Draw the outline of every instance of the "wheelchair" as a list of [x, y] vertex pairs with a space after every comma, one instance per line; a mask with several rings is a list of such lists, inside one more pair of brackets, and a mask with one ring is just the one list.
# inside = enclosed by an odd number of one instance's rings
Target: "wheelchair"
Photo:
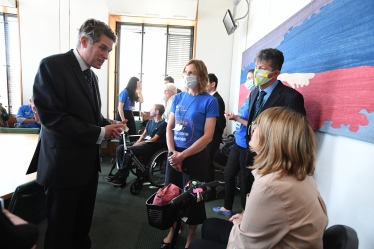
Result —
[[[142, 191], [143, 183], [149, 181], [153, 185], [157, 187], [164, 187], [165, 177], [166, 165], [168, 150], [166, 146], [166, 142], [164, 142], [166, 147], [157, 151], [150, 157], [145, 156], [141, 157], [136, 156], [126, 145], [124, 142], [124, 152], [130, 155], [132, 161], [132, 165], [129, 165], [129, 171], [137, 177], [130, 185], [130, 194], [137, 195]], [[113, 164], [108, 176], [113, 176], [112, 171], [117, 167], [118, 169], [117, 163], [115, 158]], [[119, 186], [123, 189], [126, 184]]]

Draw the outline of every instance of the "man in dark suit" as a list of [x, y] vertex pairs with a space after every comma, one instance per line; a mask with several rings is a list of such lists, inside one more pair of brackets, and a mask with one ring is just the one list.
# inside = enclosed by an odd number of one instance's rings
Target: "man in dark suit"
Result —
[[[276, 49], [269, 48], [259, 51], [256, 57], [256, 65], [254, 73], [254, 83], [256, 86], [255, 90], [251, 91], [250, 96], [249, 116], [247, 126], [247, 144], [250, 140], [251, 136], [251, 124], [261, 112], [271, 107], [280, 106], [287, 107], [305, 115], [306, 113], [304, 106], [304, 100], [302, 94], [292, 88], [284, 85], [281, 81], [277, 80], [278, 75], [279, 75], [284, 61], [284, 57], [282, 52]], [[243, 175], [243, 183], [246, 193], [250, 193], [254, 179], [249, 168]], [[253, 161], [254, 153], [248, 152], [247, 157], [247, 165], [253, 165]]]
[[[219, 107], [219, 116], [216, 121], [215, 129], [212, 140], [210, 144], [209, 157], [210, 161], [208, 165], [208, 178], [207, 182], [214, 181], [215, 179], [214, 166], [213, 161], [215, 152], [217, 151], [222, 140], [222, 135], [224, 130], [226, 126], [226, 119], [224, 115], [225, 109], [225, 103], [220, 95], [217, 91], [218, 83], [218, 79], [215, 74], [209, 72], [208, 77], [209, 79], [207, 87], [207, 92], [217, 99]], [[205, 201], [209, 201], [215, 199], [216, 193], [215, 188], [212, 188]]]
[[114, 138], [119, 137], [123, 124], [112, 124], [101, 115], [101, 101], [97, 76], [92, 72], [91, 67], [99, 69], [108, 57], [116, 40], [116, 36], [107, 24], [90, 18], [79, 29], [77, 48], [64, 54], [52, 55], [42, 60], [35, 78], [33, 89], [34, 100], [42, 125], [37, 148], [27, 173], [37, 172], [37, 182], [45, 188], [48, 211], [48, 226], [45, 237], [45, 248], [91, 248], [89, 234], [95, 202], [98, 180], [98, 174], [100, 170], [99, 147], [104, 138]]

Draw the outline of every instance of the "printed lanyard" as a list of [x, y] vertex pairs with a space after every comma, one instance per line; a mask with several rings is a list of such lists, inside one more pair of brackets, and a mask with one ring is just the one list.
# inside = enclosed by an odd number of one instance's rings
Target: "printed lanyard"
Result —
[[[183, 116], [180, 122], [179, 123], [179, 124], [183, 124], [182, 123], [184, 119], [184, 117], [192, 103], [193, 103], [199, 94], [197, 94], [192, 101], [191, 101], [183, 115]], [[184, 94], [180, 105], [179, 112], [179, 116], [181, 116], [180, 111], [182, 105], [185, 98], [185, 96], [189, 93], [185, 93], [187, 94]]]
[[260, 105], [258, 109], [253, 117], [251, 121], [253, 122], [258, 115], [264, 104], [265, 102], [265, 98]]
[[152, 134], [155, 129], [156, 127], [157, 129], [158, 122], [156, 123], [153, 119], [152, 121], [154, 122], [154, 126], [153, 124], [151, 132], [148, 131], [148, 135], [150, 138]]

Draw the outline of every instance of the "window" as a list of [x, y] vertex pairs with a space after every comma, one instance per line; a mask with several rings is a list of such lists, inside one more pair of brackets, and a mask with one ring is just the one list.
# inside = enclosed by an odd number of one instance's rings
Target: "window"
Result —
[[18, 20], [16, 15], [12, 14], [0, 13], [0, 66], [1, 64], [0, 73], [0, 103], [2, 103], [3, 107], [7, 109], [8, 113], [12, 114], [16, 114], [18, 110], [21, 105], [21, 99], [20, 60], [20, 56], [18, 26]]
[[116, 91], [115, 106], [118, 106], [118, 95], [127, 85], [129, 79], [134, 76], [139, 78], [143, 84], [143, 91], [144, 103], [141, 105], [136, 105], [136, 110], [141, 110], [148, 111], [155, 103], [159, 103], [163, 104], [163, 99], [164, 77], [169, 76], [174, 78], [176, 86], [181, 88], [181, 73], [184, 66], [192, 57], [193, 47], [193, 27], [161, 26], [142, 24], [135, 24], [117, 23], [118, 43], [116, 65]]

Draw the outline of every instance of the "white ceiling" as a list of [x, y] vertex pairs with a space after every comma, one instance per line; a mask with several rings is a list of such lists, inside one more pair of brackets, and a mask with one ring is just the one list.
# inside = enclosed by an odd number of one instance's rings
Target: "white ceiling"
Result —
[[15, 7], [16, 7], [16, 0], [0, 0], [0, 6]]
[[192, 20], [196, 20], [196, 15], [198, 3], [198, 0], [105, 0], [107, 6], [110, 14], [116, 15], [137, 16], [145, 17], [166, 18]]

